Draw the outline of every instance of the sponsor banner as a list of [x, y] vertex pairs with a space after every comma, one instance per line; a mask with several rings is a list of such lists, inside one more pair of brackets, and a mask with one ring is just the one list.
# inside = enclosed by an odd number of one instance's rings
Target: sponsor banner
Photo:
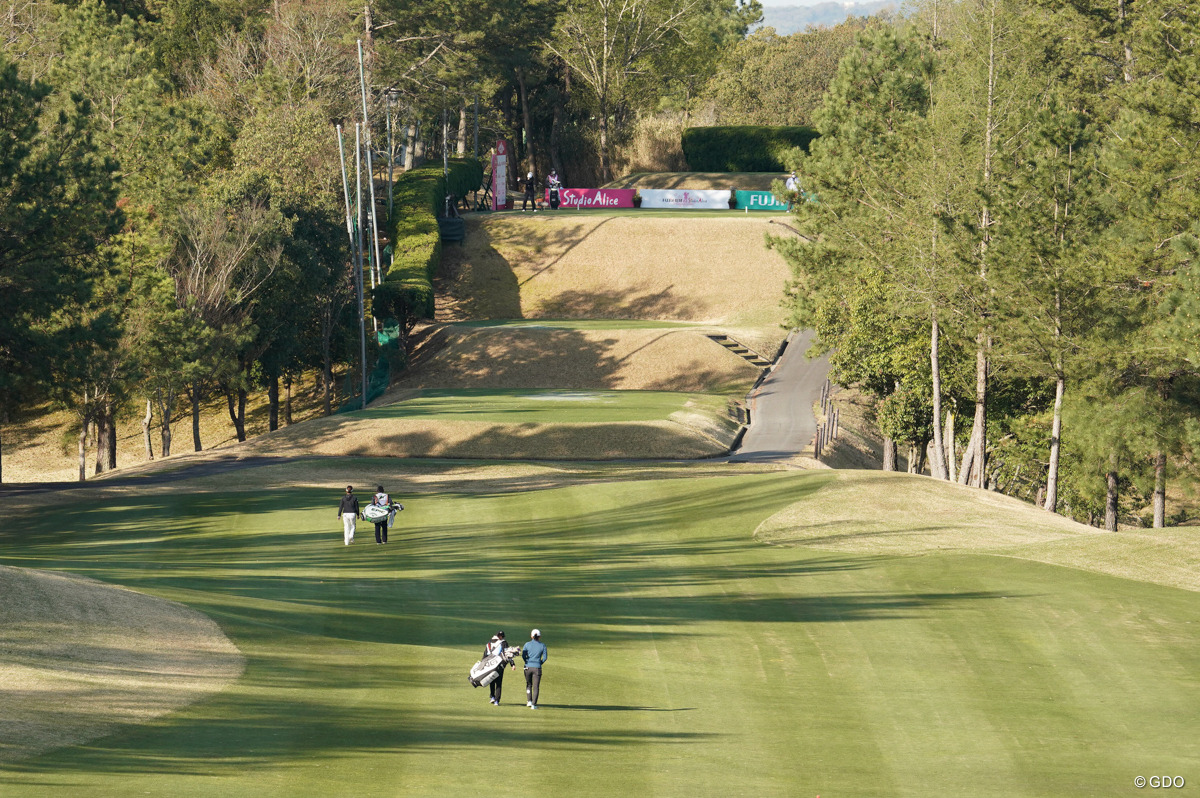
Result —
[[768, 191], [754, 191], [736, 190], [736, 197], [737, 209], [787, 211], [787, 204], [781, 201]]
[[680, 189], [674, 190], [642, 189], [639, 193], [642, 199], [641, 208], [702, 209], [729, 209], [730, 190], [700, 190]]
[[[579, 208], [635, 208], [633, 201], [635, 190], [631, 189], [599, 189], [559, 188], [560, 207]], [[546, 202], [549, 202], [549, 188], [545, 193]]]
[[507, 185], [507, 142], [503, 140], [497, 140], [495, 151], [491, 158], [492, 176], [492, 210], [504, 209], [507, 201], [506, 191]]

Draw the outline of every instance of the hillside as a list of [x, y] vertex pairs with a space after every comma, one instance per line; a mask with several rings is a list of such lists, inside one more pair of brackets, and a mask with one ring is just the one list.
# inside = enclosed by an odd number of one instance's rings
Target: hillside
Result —
[[557, 213], [514, 213], [469, 217], [467, 243], [445, 249], [436, 319], [446, 322], [480, 319], [606, 319], [686, 321], [719, 327], [761, 351], [773, 351], [783, 337], [781, 301], [788, 270], [781, 257], [763, 246], [768, 218], [716, 212], [694, 217], [561, 211]]

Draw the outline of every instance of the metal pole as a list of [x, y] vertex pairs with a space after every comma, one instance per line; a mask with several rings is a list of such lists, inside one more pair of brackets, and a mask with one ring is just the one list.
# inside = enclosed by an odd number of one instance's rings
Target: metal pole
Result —
[[351, 213], [352, 213], [348, 189], [348, 179], [344, 155], [344, 149], [342, 131], [342, 124], [336, 126], [339, 149], [339, 153], [346, 211], [346, 223], [348, 236], [351, 249], [354, 249], [354, 236]]
[[365, 318], [363, 264], [362, 251], [362, 212], [361, 208], [362, 188], [361, 172], [359, 166], [361, 159], [361, 124], [356, 122], [356, 156], [355, 160], [356, 182], [356, 244], [355, 248], [356, 258], [356, 282], [360, 324], [361, 399], [361, 408], [366, 409], [367, 384]]
[[[362, 43], [359, 39], [358, 46], [360, 73], [360, 85], [362, 97], [363, 115], [363, 123], [369, 187], [370, 209], [370, 216], [373, 234], [374, 252], [372, 275], [372, 290], [378, 281], [382, 282], [378, 240], [378, 229], [372, 156], [372, 148], [368, 116], [365, 77], [365, 69], [363, 60]], [[376, 332], [378, 328], [378, 320], [374, 318]]]
[[393, 108], [393, 97], [390, 90], [387, 94], [387, 125], [388, 147], [388, 183], [387, 187], [388, 197], [388, 220], [391, 221], [393, 210], [393, 180], [394, 158], [393, 129], [392, 114]]
[[444, 104], [443, 111], [443, 162], [444, 178], [448, 178], [448, 125], [447, 110]]

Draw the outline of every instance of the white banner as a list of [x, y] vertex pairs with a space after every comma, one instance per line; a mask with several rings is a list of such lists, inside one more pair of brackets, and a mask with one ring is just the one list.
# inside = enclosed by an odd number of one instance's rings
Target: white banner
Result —
[[730, 190], [698, 190], [682, 189], [672, 190], [650, 189], [640, 189], [641, 208], [704, 209], [729, 209]]

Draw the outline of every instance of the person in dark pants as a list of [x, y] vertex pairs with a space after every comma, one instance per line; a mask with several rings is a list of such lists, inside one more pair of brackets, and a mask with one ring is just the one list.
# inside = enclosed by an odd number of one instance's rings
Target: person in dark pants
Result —
[[[388, 526], [391, 514], [384, 516], [382, 520], [376, 520], [374, 524], [375, 528], [375, 536], [377, 544], [387, 544]], [[390, 507], [391, 501], [389, 494], [386, 493], [382, 485], [378, 485], [372, 503], [380, 507]]]
[[338, 517], [343, 520], [344, 536], [344, 544], [349, 545], [354, 542], [355, 528], [355, 523], [360, 513], [358, 499], [353, 494], [353, 486], [347, 486], [339, 504]]
[[536, 180], [533, 172], [529, 171], [525, 183], [525, 191], [522, 206], [522, 212], [526, 210], [529, 203], [532, 203], [534, 212], [538, 211], [536, 195]]
[[[506, 640], [504, 631], [498, 631], [485, 647], [484, 658], [502, 654], [508, 645]], [[490, 703], [499, 707], [501, 696], [504, 671], [502, 667], [497, 678], [489, 684]], [[509, 661], [509, 666], [515, 670], [515, 663]]]
[[543, 665], [548, 656], [547, 649], [540, 639], [540, 630], [535, 628], [531, 632], [531, 640], [524, 645], [521, 652], [525, 665], [524, 670], [527, 692], [527, 707], [537, 710], [537, 704]]

